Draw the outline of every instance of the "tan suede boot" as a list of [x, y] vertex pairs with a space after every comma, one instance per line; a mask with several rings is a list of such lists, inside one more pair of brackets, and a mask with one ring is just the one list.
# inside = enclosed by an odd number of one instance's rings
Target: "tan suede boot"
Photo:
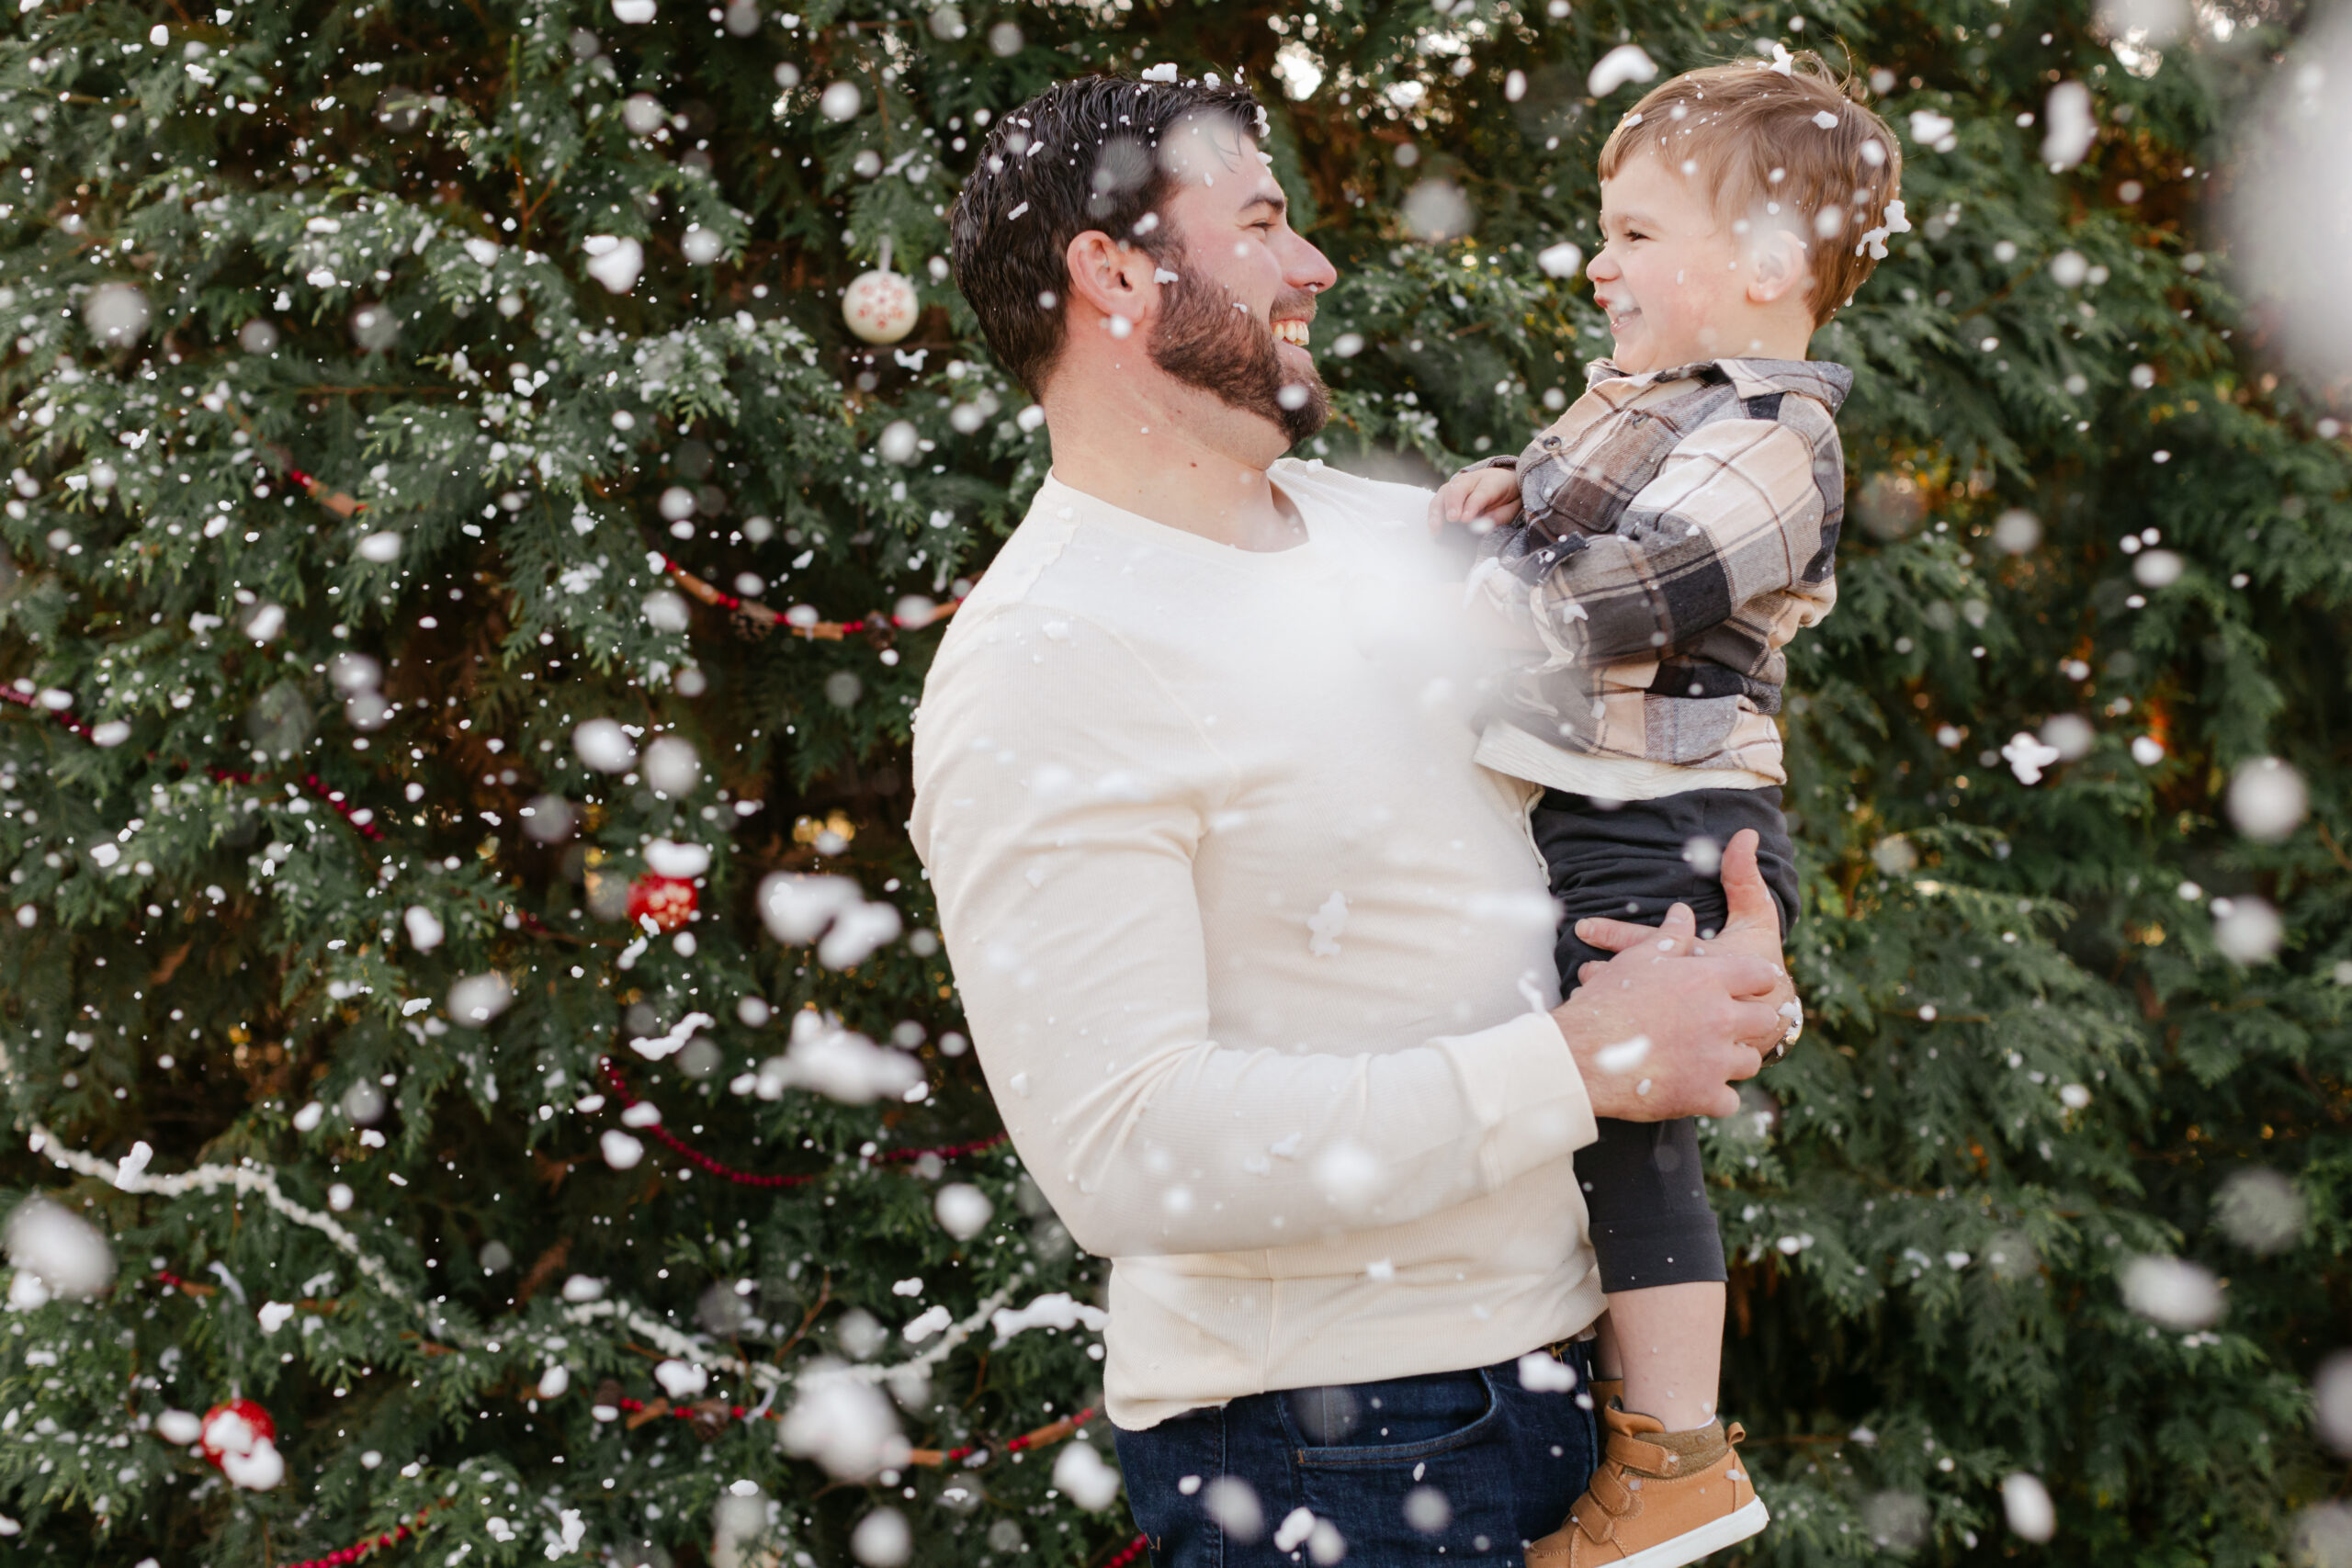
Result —
[[1746, 1436], [1736, 1422], [1728, 1427], [1724, 1451], [1711, 1461], [1691, 1465], [1674, 1450], [1646, 1438], [1663, 1427], [1655, 1418], [1602, 1405], [1607, 1439], [1603, 1461], [1563, 1529], [1530, 1545], [1526, 1568], [1680, 1568], [1760, 1531], [1770, 1520], [1733, 1447]]
[[1595, 1402], [1596, 1410], [1605, 1410], [1623, 1396], [1623, 1378], [1609, 1378], [1594, 1377], [1589, 1383], [1589, 1392]]

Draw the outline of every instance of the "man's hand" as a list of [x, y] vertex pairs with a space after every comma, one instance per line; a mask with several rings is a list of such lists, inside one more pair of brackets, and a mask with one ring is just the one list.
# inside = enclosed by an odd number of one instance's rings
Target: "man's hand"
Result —
[[[1761, 876], [1757, 857], [1758, 839], [1753, 829], [1742, 829], [1724, 850], [1720, 872], [1727, 900], [1727, 919], [1723, 931], [1691, 949], [1697, 954], [1749, 956], [1770, 963], [1777, 977], [1770, 1000], [1776, 1013], [1768, 1032], [1742, 1035], [1738, 1037], [1770, 1059], [1779, 1052], [1792, 1015], [1781, 1010], [1797, 997], [1783, 959], [1778, 908]], [[1657, 938], [1665, 928], [1652, 928], [1603, 917], [1579, 920], [1576, 935], [1590, 945], [1622, 954]], [[1606, 966], [1596, 963], [1583, 965], [1577, 983], [1585, 986]]]
[[1696, 919], [1688, 907], [1677, 904], [1659, 928], [1628, 927], [1641, 938], [1605, 964], [1586, 965], [1577, 992], [1553, 1015], [1576, 1056], [1595, 1115], [1638, 1122], [1735, 1115], [1741, 1102], [1731, 1083], [1754, 1076], [1762, 1061], [1754, 1039], [1777, 1040], [1783, 1026], [1770, 998], [1781, 978], [1774, 964], [1747, 954], [1693, 955]]
[[1459, 471], [1441, 488], [1431, 501], [1427, 519], [1432, 535], [1449, 525], [1464, 525], [1482, 534], [1510, 521], [1520, 508], [1520, 493], [1517, 475], [1511, 468], [1499, 467]]

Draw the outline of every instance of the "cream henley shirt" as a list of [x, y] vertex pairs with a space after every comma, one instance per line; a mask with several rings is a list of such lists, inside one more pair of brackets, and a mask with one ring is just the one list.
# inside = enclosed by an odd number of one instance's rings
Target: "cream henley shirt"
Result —
[[1460, 667], [1464, 642], [1420, 610], [1442, 598], [1447, 569], [1425, 537], [1423, 492], [1285, 459], [1271, 474], [1306, 524], [1309, 543], [1282, 553], [1244, 552], [1127, 513], [1049, 479], [942, 642], [915, 724], [913, 841], [926, 863], [978, 1058], [1017, 1151], [1080, 1247], [1112, 1260], [1105, 1385], [1110, 1418], [1128, 1430], [1255, 1392], [1382, 1379], [1489, 1364], [1583, 1330], [1603, 1304], [1570, 1154], [1596, 1136], [1589, 1098], [1555, 1023], [1552, 908], [1517, 785], [1474, 764], [1476, 672]]

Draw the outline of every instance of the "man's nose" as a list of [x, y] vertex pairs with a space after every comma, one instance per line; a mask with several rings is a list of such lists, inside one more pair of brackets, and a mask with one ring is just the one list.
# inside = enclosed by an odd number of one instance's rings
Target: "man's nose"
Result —
[[1294, 233], [1291, 250], [1284, 259], [1284, 282], [1291, 287], [1317, 294], [1333, 286], [1337, 279], [1336, 269], [1320, 250], [1310, 243]]

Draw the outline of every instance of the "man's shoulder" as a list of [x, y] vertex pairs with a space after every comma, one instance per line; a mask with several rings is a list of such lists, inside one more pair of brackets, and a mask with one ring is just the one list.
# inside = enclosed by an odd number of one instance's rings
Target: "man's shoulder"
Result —
[[1303, 459], [1284, 457], [1271, 466], [1268, 472], [1279, 489], [1305, 510], [1317, 513], [1311, 520], [1342, 527], [1358, 526], [1385, 530], [1423, 527], [1431, 491], [1413, 483], [1378, 479], [1336, 468], [1318, 458]]

